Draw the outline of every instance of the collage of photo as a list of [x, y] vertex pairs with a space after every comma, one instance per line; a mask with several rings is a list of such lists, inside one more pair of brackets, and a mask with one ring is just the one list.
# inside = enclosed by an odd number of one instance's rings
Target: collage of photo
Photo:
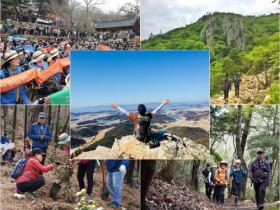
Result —
[[0, 120], [0, 209], [7, 210], [160, 210], [278, 210], [280, 206], [280, 166], [279, 162], [280, 122], [279, 18], [280, 0], [229, 1], [225, 0], [172, 0], [45, 0], [1, 0], [0, 33], [0, 55], [1, 59], [0, 84], [1, 115]]

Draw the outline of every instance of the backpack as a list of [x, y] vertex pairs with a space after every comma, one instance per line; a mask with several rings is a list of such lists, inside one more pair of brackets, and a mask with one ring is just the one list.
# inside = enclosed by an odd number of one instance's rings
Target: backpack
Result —
[[234, 84], [238, 86], [240, 84], [240, 80], [239, 76], [235, 76], [234, 80]]
[[150, 114], [143, 116], [139, 115], [138, 114], [137, 119], [139, 126], [137, 133], [140, 138], [145, 138], [149, 136], [150, 132], [150, 128], [151, 116], [148, 115]]
[[25, 166], [27, 162], [27, 159], [22, 159], [18, 161], [15, 165], [10, 175], [11, 175], [12, 178], [16, 180], [16, 179], [22, 175], [23, 175], [23, 171]]

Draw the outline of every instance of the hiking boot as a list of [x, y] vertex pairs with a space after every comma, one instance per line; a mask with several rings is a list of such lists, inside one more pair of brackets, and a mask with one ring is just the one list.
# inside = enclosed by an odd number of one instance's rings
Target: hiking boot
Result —
[[238, 197], [238, 196], [235, 196], [235, 204], [237, 207]]
[[114, 202], [112, 199], [111, 201], [107, 202], [107, 205], [111, 206]]
[[88, 194], [87, 193], [85, 197], [86, 201], [92, 200], [91, 196]]
[[26, 197], [32, 200], [35, 200], [35, 197], [33, 193], [26, 193]]
[[120, 208], [122, 206], [114, 202], [110, 205], [111, 208], [116, 209]]
[[264, 206], [263, 205], [259, 205], [258, 210], [263, 210], [264, 208]]

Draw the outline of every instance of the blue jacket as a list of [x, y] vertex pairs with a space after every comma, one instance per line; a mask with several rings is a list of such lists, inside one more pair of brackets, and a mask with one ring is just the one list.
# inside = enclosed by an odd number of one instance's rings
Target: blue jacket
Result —
[[9, 143], [9, 137], [7, 136], [2, 135], [1, 138], [1, 144]]
[[238, 183], [242, 183], [242, 179], [245, 175], [245, 171], [242, 169], [244, 168], [240, 168], [240, 170], [237, 170], [237, 169], [234, 165], [231, 169], [230, 173], [230, 177], [234, 178], [232, 180], [232, 182]]
[[[27, 134], [30, 139], [32, 139], [32, 148], [47, 148], [52, 136], [51, 137], [51, 132], [50, 128], [48, 124], [43, 124], [43, 125], [38, 122], [35, 122], [29, 127], [28, 134]], [[45, 138], [41, 140], [40, 137], [40, 135], [45, 135]]]
[[127, 169], [128, 164], [129, 166], [130, 160], [106, 160], [106, 164], [108, 172], [120, 172], [119, 167], [122, 165], [126, 166]]
[[[40, 66], [36, 63], [34, 63], [30, 66], [32, 70], [32, 68], [36, 68], [40, 71], [41, 71], [47, 68], [48, 67], [48, 63], [43, 61], [43, 66]], [[40, 87], [45, 87], [44, 83], [42, 83], [41, 82]]]
[[[0, 94], [1, 100], [1, 104], [16, 104], [17, 96], [17, 87], [6, 92], [4, 92]], [[22, 104], [30, 104], [31, 102], [29, 98], [28, 99], [27, 91], [27, 87], [23, 84], [24, 85], [20, 85], [20, 93], [22, 100]], [[1, 70], [0, 73], [1, 78], [5, 78], [5, 75], [4, 70]], [[18, 74], [22, 73], [22, 69], [19, 65], [17, 68]], [[9, 67], [7, 68], [9, 76], [13, 76], [13, 75]]]

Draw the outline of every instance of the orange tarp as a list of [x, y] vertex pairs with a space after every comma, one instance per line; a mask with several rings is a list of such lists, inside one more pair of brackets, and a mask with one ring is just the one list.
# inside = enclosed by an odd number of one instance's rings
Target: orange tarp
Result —
[[20, 85], [25, 84], [37, 77], [37, 68], [32, 68], [34, 69], [31, 69], [19, 74], [6, 78], [0, 80], [0, 93], [6, 92], [20, 86]]
[[98, 50], [113, 50], [111, 48], [105, 45], [101, 44], [98, 45]]
[[63, 73], [62, 66], [60, 62], [57, 62], [47, 68], [37, 73], [37, 78], [35, 78], [36, 82], [39, 84], [41, 84], [42, 83], [55, 74], [59, 72]]
[[66, 58], [59, 59], [58, 62], [60, 62], [63, 68], [64, 67], [71, 65], [70, 64], [70, 60], [67, 56]]

